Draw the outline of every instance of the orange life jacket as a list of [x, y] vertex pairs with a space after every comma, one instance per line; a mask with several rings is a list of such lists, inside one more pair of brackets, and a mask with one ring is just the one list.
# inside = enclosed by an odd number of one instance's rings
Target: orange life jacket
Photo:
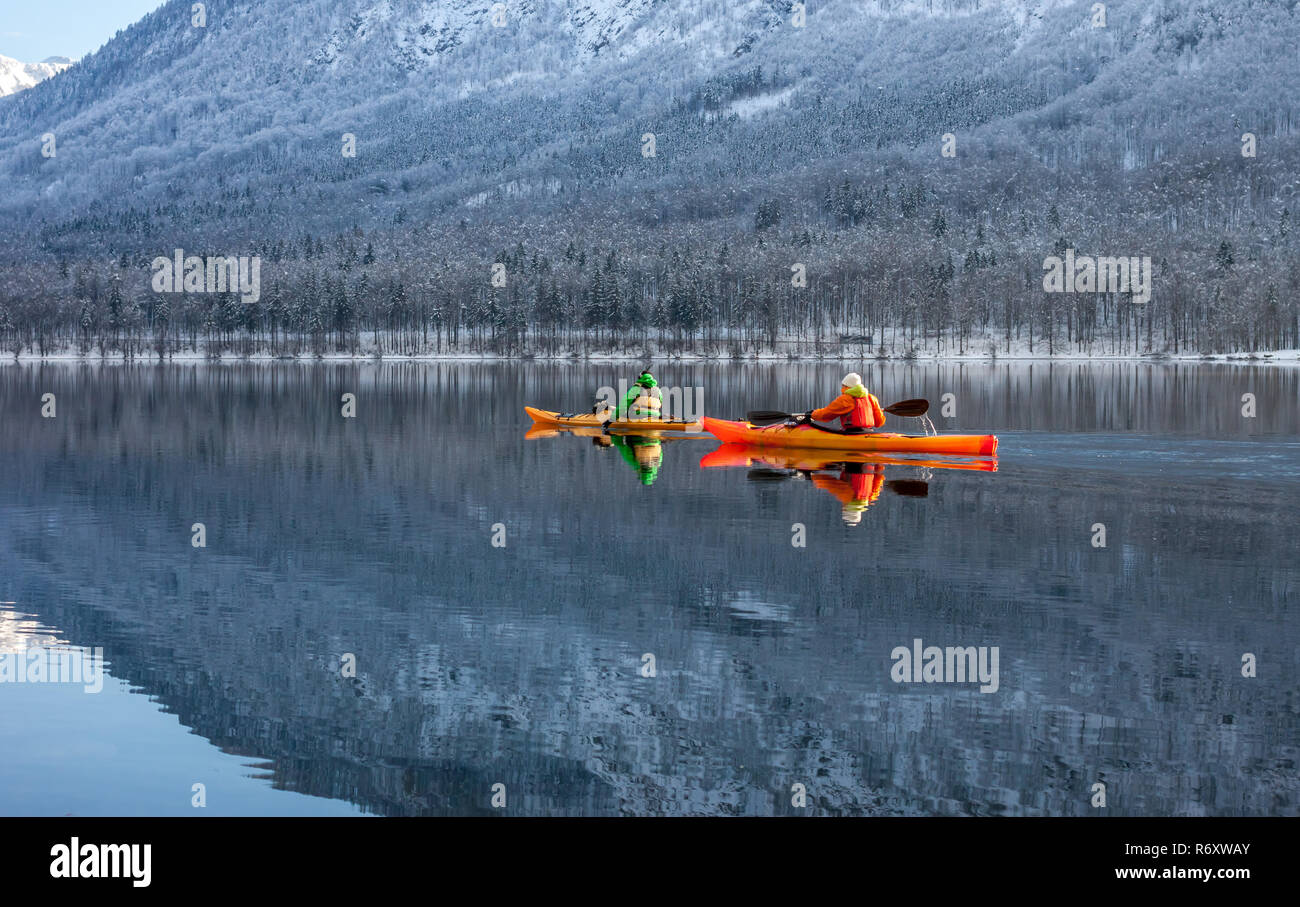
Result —
[[873, 428], [884, 424], [884, 414], [877, 399], [874, 395], [868, 393], [865, 397], [854, 397], [848, 394], [854, 405], [850, 412], [840, 417], [842, 427], [846, 429], [853, 428]]
[[870, 428], [875, 426], [874, 417], [867, 397], [853, 397], [853, 409], [848, 413], [840, 417], [841, 426], [846, 429], [855, 428]]

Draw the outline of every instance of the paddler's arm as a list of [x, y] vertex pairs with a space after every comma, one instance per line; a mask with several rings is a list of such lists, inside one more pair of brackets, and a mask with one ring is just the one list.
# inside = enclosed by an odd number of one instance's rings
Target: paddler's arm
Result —
[[826, 407], [812, 411], [811, 417], [815, 421], [825, 422], [849, 413], [854, 409], [854, 401], [848, 394], [842, 394]]
[[638, 398], [640, 395], [640, 387], [635, 385], [627, 391], [627, 393], [622, 401], [616, 409], [615, 414], [615, 420], [623, 419], [624, 415]]
[[885, 414], [877, 398], [872, 394], [868, 394], [868, 401], [874, 416], [875, 427], [883, 427], [885, 420]]
[[828, 492], [843, 504], [850, 503], [855, 500], [851, 484], [843, 479], [838, 477], [817, 474], [810, 477], [815, 487]]

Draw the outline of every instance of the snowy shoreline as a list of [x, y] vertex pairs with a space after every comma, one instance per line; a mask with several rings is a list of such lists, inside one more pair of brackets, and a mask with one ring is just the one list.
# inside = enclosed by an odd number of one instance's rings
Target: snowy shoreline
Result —
[[218, 356], [194, 352], [171, 354], [161, 358], [151, 355], [138, 356], [83, 354], [69, 351], [43, 355], [27, 353], [1, 358], [0, 363], [17, 365], [37, 363], [130, 364], [340, 363], [374, 363], [391, 362], [414, 363], [565, 363], [580, 364], [586, 362], [685, 362], [703, 364], [854, 362], [877, 362], [895, 364], [997, 364], [1003, 362], [1026, 363], [1103, 363], [1283, 365], [1300, 365], [1300, 350], [1278, 350], [1270, 352], [1247, 354], [1065, 354], [1047, 355], [1022, 353], [992, 356], [985, 354], [917, 354], [912, 357], [841, 356], [791, 355], [778, 353], [752, 354], [740, 358], [681, 353], [656, 355], [597, 353], [581, 355], [538, 355], [516, 356], [486, 353], [395, 355], [337, 353], [290, 355], [224, 353]]

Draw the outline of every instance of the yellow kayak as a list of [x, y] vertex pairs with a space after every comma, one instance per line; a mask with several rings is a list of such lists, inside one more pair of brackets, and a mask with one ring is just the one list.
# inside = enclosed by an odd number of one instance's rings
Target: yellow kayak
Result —
[[[690, 422], [653, 418], [638, 419], [622, 419], [609, 421], [608, 427], [610, 431], [622, 434], [651, 434], [664, 432], [687, 433], [703, 433], [703, 424], [699, 421]], [[606, 423], [606, 415], [590, 413], [559, 413], [525, 406], [525, 411], [538, 428], [542, 426], [572, 429], [591, 429], [604, 430]]]

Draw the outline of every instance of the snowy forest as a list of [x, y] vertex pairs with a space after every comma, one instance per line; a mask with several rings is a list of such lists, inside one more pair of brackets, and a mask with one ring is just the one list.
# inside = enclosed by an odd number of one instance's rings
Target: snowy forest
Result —
[[[1296, 2], [1164, 0], [1106, 4], [1101, 25], [1093, 4], [1050, 0], [824, 3], [801, 8], [787, 0], [506, 4], [505, 25], [494, 25], [491, 3], [341, 0], [288, 4], [232, 1], [208, 3], [208, 25], [193, 27], [188, 4], [168, 3], [65, 72], [0, 102], [0, 345], [14, 355], [464, 355], [545, 356], [695, 354], [704, 356], [1127, 355], [1247, 353], [1300, 347], [1300, 260], [1293, 225], [1300, 168], [1293, 86], [1299, 82], [1300, 10]], [[150, 263], [183, 247], [185, 255], [261, 257], [260, 297], [250, 304], [233, 293], [156, 293]], [[1151, 258], [1152, 299], [1139, 305], [1125, 292], [1045, 293], [1044, 259], [1065, 254]]]

